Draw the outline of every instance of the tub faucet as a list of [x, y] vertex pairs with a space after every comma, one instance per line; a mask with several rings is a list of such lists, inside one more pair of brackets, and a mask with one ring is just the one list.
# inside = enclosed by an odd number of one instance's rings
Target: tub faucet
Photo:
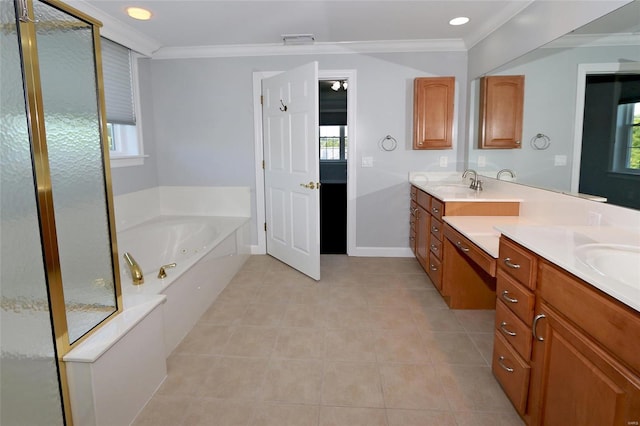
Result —
[[511, 177], [513, 180], [516, 176], [514, 171], [510, 169], [501, 169], [497, 174], [497, 179], [500, 180], [501, 175], [504, 173], [508, 173]]
[[463, 180], [469, 173], [473, 173], [473, 178], [470, 178], [470, 189], [481, 191], [482, 189], [482, 181], [478, 181], [478, 176], [476, 171], [472, 169], [466, 169], [463, 174], [462, 176]]
[[140, 267], [133, 257], [129, 254], [131, 253], [125, 252], [123, 256], [129, 268], [134, 285], [139, 285], [144, 283], [144, 277], [142, 271]]
[[165, 269], [172, 268], [176, 267], [178, 265], [174, 262], [164, 265], [163, 265], [159, 268], [159, 272], [158, 273], [157, 278], [162, 279], [163, 279], [167, 277], [167, 274]]

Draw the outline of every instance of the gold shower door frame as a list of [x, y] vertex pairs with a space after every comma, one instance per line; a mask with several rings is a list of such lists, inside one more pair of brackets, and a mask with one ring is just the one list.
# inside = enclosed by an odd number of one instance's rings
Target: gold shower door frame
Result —
[[26, 4], [28, 17], [21, 17], [19, 24], [29, 129], [34, 169], [34, 176], [37, 189], [37, 202], [40, 224], [40, 229], [47, 284], [49, 291], [51, 315], [55, 337], [56, 356], [58, 364], [65, 418], [68, 425], [73, 425], [64, 357], [68, 352], [85, 340], [111, 318], [122, 311], [122, 297], [119, 268], [108, 145], [106, 141], [106, 110], [105, 106], [99, 28], [103, 25], [99, 21], [57, 0], [38, 0], [87, 23], [92, 28], [95, 65], [96, 94], [98, 101], [98, 113], [107, 209], [116, 305], [116, 309], [110, 315], [73, 343], [70, 342], [67, 320], [54, 211], [52, 191], [52, 183], [47, 145], [42, 92], [35, 26], [37, 22], [34, 13], [33, 0], [22, 0]]

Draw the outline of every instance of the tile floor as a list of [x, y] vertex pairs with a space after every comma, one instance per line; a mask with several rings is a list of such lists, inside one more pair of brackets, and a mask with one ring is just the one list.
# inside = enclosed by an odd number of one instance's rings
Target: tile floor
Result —
[[449, 310], [414, 258], [363, 258], [322, 255], [322, 280], [317, 283], [269, 256], [252, 256], [168, 360], [168, 377], [133, 425], [300, 426], [371, 426], [524, 425], [490, 372], [494, 311], [455, 311]]

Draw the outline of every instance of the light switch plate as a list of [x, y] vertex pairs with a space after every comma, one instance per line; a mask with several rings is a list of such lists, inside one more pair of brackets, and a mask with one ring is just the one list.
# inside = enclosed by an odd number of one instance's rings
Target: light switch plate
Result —
[[448, 163], [448, 157], [444, 156], [441, 156], [439, 162], [440, 167], [444, 167], [443, 168], [447, 167]]
[[484, 156], [480, 156], [478, 157], [477, 166], [480, 167], [485, 167], [486, 165], [486, 157]]
[[369, 168], [373, 167], [373, 157], [369, 156], [363, 156], [361, 162], [361, 167], [365, 168], [365, 167]]

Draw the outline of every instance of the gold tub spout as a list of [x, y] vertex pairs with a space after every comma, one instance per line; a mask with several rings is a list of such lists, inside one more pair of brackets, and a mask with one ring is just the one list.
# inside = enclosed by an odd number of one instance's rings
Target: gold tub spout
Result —
[[144, 283], [144, 277], [142, 271], [140, 267], [133, 257], [129, 254], [131, 253], [125, 252], [123, 256], [130, 270], [131, 275], [134, 285], [139, 285]]

